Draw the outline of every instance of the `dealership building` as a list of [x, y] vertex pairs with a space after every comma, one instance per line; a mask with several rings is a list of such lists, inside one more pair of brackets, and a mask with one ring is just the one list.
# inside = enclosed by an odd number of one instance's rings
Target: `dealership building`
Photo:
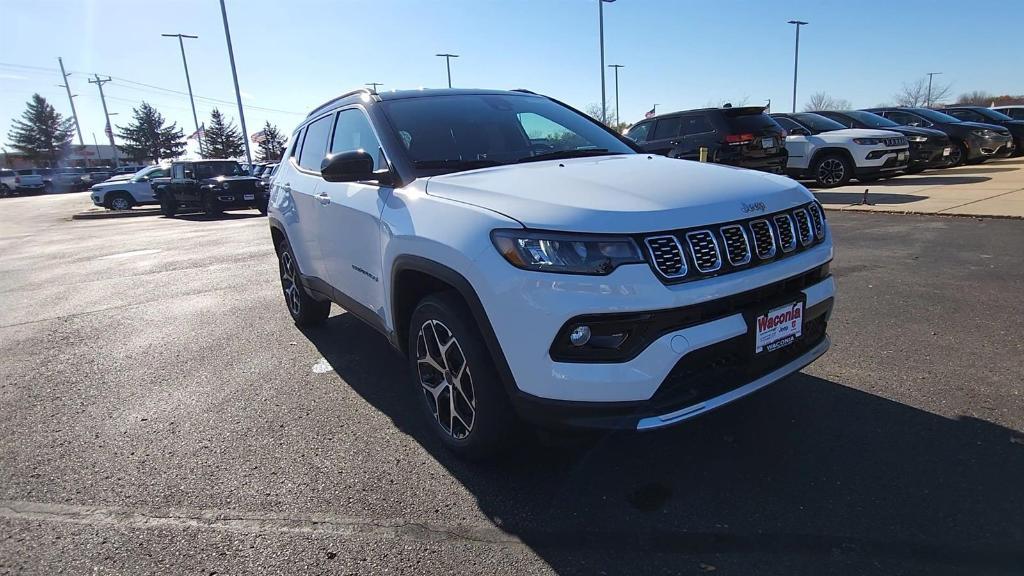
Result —
[[[115, 154], [121, 155], [114, 147], [108, 144], [101, 145], [90, 145], [84, 146], [74, 145], [70, 146], [70, 152], [59, 164], [64, 167], [115, 166]], [[41, 166], [35, 166], [21, 153], [4, 148], [0, 153], [0, 167], [12, 169], [32, 168]]]

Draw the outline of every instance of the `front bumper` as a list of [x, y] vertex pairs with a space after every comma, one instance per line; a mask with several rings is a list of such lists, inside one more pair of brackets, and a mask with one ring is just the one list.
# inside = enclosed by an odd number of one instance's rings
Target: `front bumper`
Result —
[[968, 159], [1011, 156], [1015, 149], [1012, 139], [1009, 135], [1002, 135], [991, 137], [985, 137], [973, 135], [965, 140], [968, 148]]
[[925, 142], [919, 143], [911, 143], [909, 168], [918, 168], [920, 169], [938, 167], [944, 165], [949, 155], [952, 151], [952, 145], [950, 141], [931, 138]]
[[867, 176], [893, 172], [906, 169], [909, 165], [910, 157], [909, 147], [905, 146], [898, 148], [874, 148], [867, 146], [858, 146], [860, 154], [853, 152], [856, 162], [856, 166], [854, 172], [856, 176]]
[[[831, 239], [771, 264], [683, 284], [665, 285], [658, 281], [648, 264], [621, 266], [609, 276], [592, 277], [523, 272], [512, 268], [504, 261], [478, 262], [478, 266], [492, 272], [473, 280], [512, 375], [509, 393], [519, 413], [529, 420], [589, 427], [637, 427], [640, 418], [664, 415], [692, 405], [690, 396], [664, 393], [664, 387], [683, 358], [697, 358], [702, 350], [747, 338], [754, 323], [749, 313], [765, 311], [778, 300], [804, 300], [809, 323], [812, 310], [822, 320], [821, 339], [832, 305], [835, 284], [830, 276], [793, 289], [795, 279], [819, 272], [832, 258]], [[628, 361], [553, 361], [550, 351], [552, 341], [566, 323], [575, 317], [598, 314], [646, 313], [657, 314], [704, 306], [717, 312], [694, 324], [660, 334]], [[769, 365], [767, 371], [747, 374], [720, 394], [734, 394], [739, 387], [760, 381], [762, 386], [787, 374], [776, 371], [796, 363], [788, 359]], [[770, 291], [770, 302], [744, 297], [750, 293], [781, 285], [784, 291]], [[502, 258], [494, 251], [485, 250], [480, 257], [486, 260]], [[720, 308], [721, 302], [734, 299], [741, 304]], [[748, 367], [746, 360], [732, 366]]]

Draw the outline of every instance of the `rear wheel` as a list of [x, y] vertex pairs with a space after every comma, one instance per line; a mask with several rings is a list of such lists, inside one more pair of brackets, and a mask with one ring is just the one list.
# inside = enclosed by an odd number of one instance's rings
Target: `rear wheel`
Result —
[[120, 192], [107, 195], [106, 202], [106, 207], [111, 210], [119, 210], [117, 211], [129, 210], [134, 204], [134, 199], [126, 193]]
[[309, 326], [319, 324], [325, 321], [329, 315], [331, 305], [330, 301], [319, 301], [310, 296], [305, 289], [299, 269], [293, 254], [287, 241], [283, 240], [278, 248], [279, 268], [283, 292], [288, 310], [296, 325], [301, 326]]
[[837, 154], [831, 154], [820, 157], [815, 163], [812, 170], [812, 174], [817, 185], [823, 188], [831, 188], [845, 185], [851, 179], [853, 170], [852, 166], [848, 159], [841, 155]]
[[416, 394], [435, 434], [451, 450], [461, 456], [476, 459], [493, 456], [507, 445], [516, 428], [514, 412], [478, 328], [469, 311], [459, 297], [452, 291], [427, 296], [417, 306], [410, 319], [408, 340], [409, 360]]

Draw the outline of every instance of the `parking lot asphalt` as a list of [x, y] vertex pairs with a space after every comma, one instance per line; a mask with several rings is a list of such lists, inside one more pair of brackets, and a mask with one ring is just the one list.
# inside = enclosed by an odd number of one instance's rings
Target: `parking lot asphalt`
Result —
[[1024, 302], [1024, 221], [828, 212], [837, 247], [833, 269], [840, 293], [830, 330], [834, 349], [807, 370], [731, 406], [676, 428], [644, 434], [620, 433], [562, 443], [523, 441], [504, 460], [488, 465], [458, 462], [433, 440], [416, 410], [402, 359], [378, 335], [338, 309], [324, 327], [300, 332], [283, 307], [266, 220], [253, 211], [214, 220], [198, 217], [71, 221], [68, 216], [89, 203], [84, 193], [0, 200], [0, 574], [266, 574], [270, 573], [407, 574], [1019, 574], [1024, 562]]
[[[826, 208], [836, 210], [1001, 217], [1024, 218], [1024, 156], [1007, 159], [995, 159], [979, 165], [968, 165], [942, 170], [929, 170], [919, 174], [903, 175], [868, 183], [855, 181], [846, 186], [823, 190], [815, 190], [815, 194]], [[864, 194], [868, 190], [866, 204]]]

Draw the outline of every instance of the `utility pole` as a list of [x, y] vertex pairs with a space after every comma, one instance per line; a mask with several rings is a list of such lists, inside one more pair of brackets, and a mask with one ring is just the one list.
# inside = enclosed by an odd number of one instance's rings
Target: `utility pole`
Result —
[[114, 141], [108, 110], [106, 105], [102, 85], [111, 80], [110, 76], [102, 80], [98, 74], [95, 75], [95, 80], [88, 80], [89, 83], [95, 83], [98, 87], [106, 121], [105, 131], [108, 137], [113, 152], [115, 167], [119, 167], [119, 158]]
[[619, 69], [625, 66], [623, 65], [613, 64], [608, 66], [609, 68], [613, 68], [615, 73], [615, 95], [616, 117], [616, 132], [620, 123], [619, 100]]
[[604, 37], [603, 14], [603, 4], [606, 2], [610, 3], [616, 0], [598, 0], [599, 10], [599, 32], [600, 54], [601, 93], [602, 97], [602, 123], [607, 123], [606, 104], [605, 60], [604, 53]]
[[928, 89], [926, 101], [926, 107], [930, 107], [932, 103], [931, 104], [932, 81], [934, 75], [939, 75], [943, 72], [929, 72], [927, 74], [929, 78]]
[[202, 150], [202, 135], [200, 130], [195, 107], [188, 68], [183, 43], [183, 38], [197, 39], [198, 36], [182, 34], [160, 34], [165, 37], [178, 37], [183, 62], [187, 85], [196, 132], [197, 140], [200, 151]]
[[452, 88], [451, 76], [450, 65], [450, 59], [460, 57], [456, 54], [445, 53], [441, 54], [436, 54], [437, 57], [444, 57], [446, 60], [447, 73], [448, 83], [448, 89]]
[[246, 159], [247, 163], [251, 166], [252, 162], [248, 136], [246, 128], [242, 103], [233, 53], [233, 51], [225, 5], [225, 0], [220, 0], [225, 34], [234, 84], [242, 134], [243, 142], [245, 147]]
[[793, 87], [792, 108], [792, 112], [796, 113], [797, 97], [797, 82], [798, 70], [799, 48], [800, 26], [809, 24], [808, 22], [795, 20], [790, 20], [788, 24], [794, 24], [796, 28], [794, 64]]
[[376, 82], [369, 82], [371, 83], [367, 83], [364, 85], [371, 86], [373, 92], [376, 93], [377, 91], [377, 87], [384, 84]]
[[84, 146], [84, 142], [80, 128], [78, 117], [67, 78], [71, 75], [65, 72], [64, 66], [61, 57], [58, 57], [62, 76], [63, 84], [59, 86], [66, 88], [72, 112], [80, 146]]

